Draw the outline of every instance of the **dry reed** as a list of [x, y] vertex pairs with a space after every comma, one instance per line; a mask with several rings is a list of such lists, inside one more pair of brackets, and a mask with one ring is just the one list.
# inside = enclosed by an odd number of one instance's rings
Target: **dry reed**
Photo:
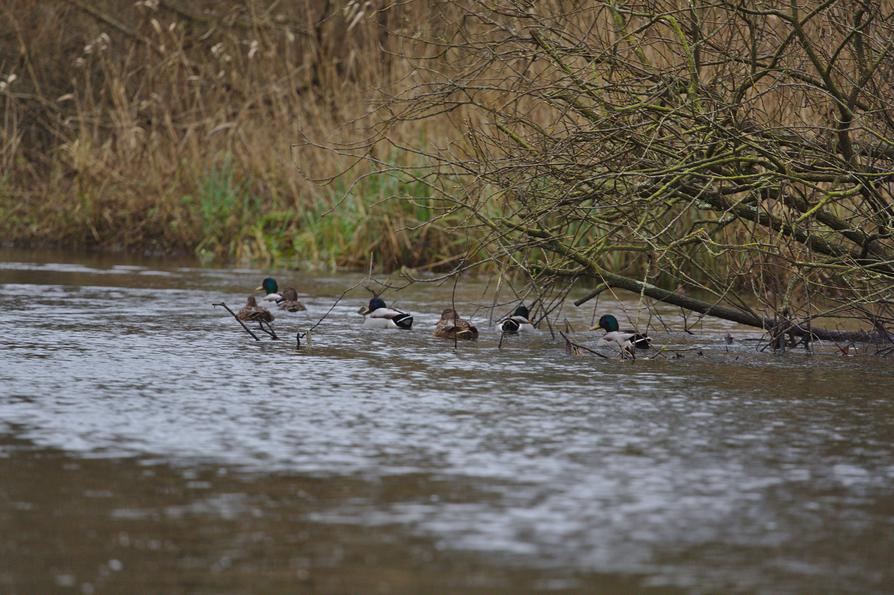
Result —
[[[148, 252], [195, 252], [204, 258], [340, 267], [362, 266], [373, 251], [384, 268], [422, 265], [450, 259], [459, 240], [448, 224], [423, 225], [440, 214], [424, 187], [391, 168], [411, 166], [411, 159], [382, 144], [376, 166], [313, 149], [315, 143], [370, 137], [368, 120], [394, 80], [411, 75], [389, 54], [398, 32], [425, 20], [424, 7], [389, 9], [353, 0], [326, 1], [185, 2], [177, 0], [106, 1], [16, 0], [0, 7], [0, 116], [0, 233], [5, 244], [50, 245]], [[438, 123], [396, 130], [395, 143], [404, 135], [438, 137]], [[336, 183], [321, 184], [346, 170], [350, 174]]]

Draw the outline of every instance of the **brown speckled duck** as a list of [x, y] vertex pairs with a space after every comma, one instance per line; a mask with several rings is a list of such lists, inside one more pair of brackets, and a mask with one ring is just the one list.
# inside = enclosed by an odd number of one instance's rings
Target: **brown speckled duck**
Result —
[[305, 306], [299, 301], [297, 291], [293, 288], [285, 288], [279, 293], [282, 297], [281, 301], [277, 302], [280, 309], [292, 312], [297, 312], [306, 310]]
[[273, 315], [265, 308], [258, 305], [255, 296], [249, 296], [244, 307], [238, 312], [237, 316], [238, 320], [264, 322], [271, 323], [274, 319]]
[[447, 308], [442, 313], [441, 319], [437, 323], [434, 333], [434, 336], [451, 340], [455, 339], [472, 340], [477, 339], [479, 333], [476, 327], [467, 320], [460, 318], [457, 312], [451, 308]]

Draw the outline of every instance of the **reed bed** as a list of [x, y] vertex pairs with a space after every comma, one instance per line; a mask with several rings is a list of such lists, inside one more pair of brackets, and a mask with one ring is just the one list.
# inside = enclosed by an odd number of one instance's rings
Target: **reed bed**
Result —
[[[334, 268], [365, 266], [372, 252], [385, 269], [431, 265], [451, 258], [460, 240], [448, 218], [427, 226], [439, 213], [425, 186], [395, 171], [412, 166], [412, 158], [384, 145], [375, 165], [319, 148], [331, 142], [340, 146], [371, 135], [369, 120], [394, 80], [409, 76], [401, 63], [389, 57], [394, 35], [409, 24], [426, 21], [421, 5], [398, 10], [376, 10], [372, 4], [352, 1], [234, 2], [27, 0], [2, 4], [0, 44], [0, 231], [4, 243], [161, 253], [195, 253], [206, 260], [245, 261]], [[440, 138], [438, 121], [392, 131], [392, 142], [400, 143], [403, 136]]]

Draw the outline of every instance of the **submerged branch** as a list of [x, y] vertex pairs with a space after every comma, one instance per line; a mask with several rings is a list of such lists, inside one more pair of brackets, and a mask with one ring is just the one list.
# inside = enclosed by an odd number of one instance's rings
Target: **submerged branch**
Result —
[[238, 318], [237, 314], [230, 309], [225, 303], [222, 302], [218, 303], [212, 303], [212, 306], [215, 307], [220, 306], [226, 309], [248, 334], [253, 337], [255, 341], [260, 341], [257, 335], [256, 335], [245, 325], [243, 321]]
[[844, 331], [818, 328], [814, 326], [803, 326], [793, 321], [786, 323], [780, 328], [780, 321], [731, 307], [705, 301], [663, 289], [647, 283], [604, 271], [598, 274], [608, 286], [626, 290], [639, 294], [695, 312], [770, 331], [777, 335], [786, 334], [798, 337], [809, 337], [822, 340], [833, 341], [884, 342], [892, 341], [890, 333], [884, 335], [877, 331], [873, 332], [863, 331]]

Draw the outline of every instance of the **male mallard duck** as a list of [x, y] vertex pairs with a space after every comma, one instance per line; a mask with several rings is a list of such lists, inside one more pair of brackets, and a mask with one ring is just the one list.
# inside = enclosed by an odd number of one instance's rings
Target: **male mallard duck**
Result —
[[249, 296], [244, 307], [237, 313], [237, 319], [245, 321], [254, 321], [271, 323], [274, 319], [273, 315], [265, 308], [257, 304], [256, 298], [253, 296]]
[[388, 308], [382, 298], [374, 297], [369, 302], [368, 306], [361, 307], [359, 313], [363, 314], [365, 318], [363, 325], [370, 328], [390, 328], [411, 329], [413, 321], [413, 317], [409, 314]]
[[441, 319], [437, 323], [434, 333], [435, 337], [450, 339], [462, 339], [473, 340], [478, 338], [478, 329], [467, 320], [461, 319], [455, 310], [451, 308], [447, 308], [442, 313]]
[[288, 287], [280, 291], [277, 283], [275, 279], [268, 277], [263, 280], [262, 285], [256, 288], [256, 291], [265, 291], [264, 301], [274, 302], [282, 309], [292, 312], [302, 311], [306, 309], [304, 305], [299, 301], [297, 292], [294, 288]]
[[617, 319], [611, 314], [601, 316], [597, 324], [591, 330], [603, 329], [607, 331], [601, 340], [614, 343], [619, 346], [622, 352], [630, 355], [634, 355], [634, 349], [648, 349], [650, 346], [651, 338], [645, 334], [641, 334], [630, 331], [620, 331]]
[[530, 313], [528, 309], [523, 305], [519, 305], [511, 316], [500, 321], [497, 325], [497, 329], [504, 333], [511, 334], [523, 331], [530, 331], [535, 329], [529, 319]]

